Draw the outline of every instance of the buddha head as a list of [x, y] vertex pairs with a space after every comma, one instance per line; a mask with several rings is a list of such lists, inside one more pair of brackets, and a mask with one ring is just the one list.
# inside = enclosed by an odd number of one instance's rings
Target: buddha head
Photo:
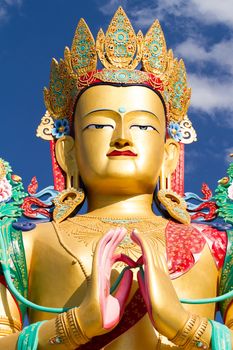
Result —
[[[136, 35], [123, 9], [120, 7], [116, 12], [105, 35], [101, 28], [95, 42], [86, 22], [82, 18], [77, 27], [71, 50], [65, 49], [64, 60], [52, 60], [50, 86], [45, 91], [45, 103], [48, 111], [38, 130], [38, 135], [43, 137], [46, 121], [50, 126], [50, 133], [47, 128], [46, 138], [51, 140], [53, 161], [57, 182], [54, 186], [60, 190], [69, 186], [77, 187], [80, 178], [87, 192], [130, 194], [153, 193], [160, 175], [160, 186], [169, 186], [169, 179], [176, 168], [179, 157], [180, 142], [187, 143], [195, 138], [195, 133], [186, 115], [190, 98], [190, 91], [187, 87], [185, 67], [182, 60], [175, 59], [171, 50], [167, 50], [163, 33], [158, 21], [154, 22], [144, 38], [141, 31]], [[184, 137], [185, 122], [189, 124], [189, 130], [193, 130], [192, 137]], [[97, 58], [105, 67], [97, 70]], [[62, 181], [65, 172], [66, 184]]]

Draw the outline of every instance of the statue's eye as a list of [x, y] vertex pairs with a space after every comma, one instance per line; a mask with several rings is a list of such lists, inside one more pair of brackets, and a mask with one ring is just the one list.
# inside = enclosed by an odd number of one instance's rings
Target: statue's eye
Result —
[[158, 130], [154, 127], [150, 125], [133, 125], [129, 128], [131, 129], [135, 129], [137, 128], [141, 130], [150, 131], [154, 130], [156, 131]]
[[114, 129], [113, 125], [107, 124], [90, 124], [84, 128], [87, 129], [99, 129], [110, 128]]

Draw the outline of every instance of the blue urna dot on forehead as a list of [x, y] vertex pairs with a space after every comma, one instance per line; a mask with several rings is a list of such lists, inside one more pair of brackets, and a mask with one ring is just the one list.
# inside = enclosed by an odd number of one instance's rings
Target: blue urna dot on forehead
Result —
[[121, 113], [125, 113], [126, 112], [126, 108], [124, 107], [119, 107], [118, 111]]

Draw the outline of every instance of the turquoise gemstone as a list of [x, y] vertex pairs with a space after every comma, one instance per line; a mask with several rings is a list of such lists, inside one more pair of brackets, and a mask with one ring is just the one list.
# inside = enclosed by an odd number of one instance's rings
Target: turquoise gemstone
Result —
[[125, 73], [120, 73], [119, 76], [120, 79], [125, 79], [126, 77]]
[[199, 342], [196, 342], [196, 346], [199, 348], [202, 348], [203, 347], [203, 343], [201, 341], [197, 341]]
[[126, 108], [125, 107], [121, 107], [117, 110], [121, 113], [125, 113], [126, 112]]

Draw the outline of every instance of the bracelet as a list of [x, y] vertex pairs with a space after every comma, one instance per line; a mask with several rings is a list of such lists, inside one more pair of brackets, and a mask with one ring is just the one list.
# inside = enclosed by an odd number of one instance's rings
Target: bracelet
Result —
[[43, 322], [38, 322], [29, 326], [24, 328], [22, 332], [20, 334], [18, 338], [17, 346], [17, 350], [37, 350], [38, 344], [38, 335], [40, 327], [45, 321], [41, 321]]
[[179, 331], [178, 332], [174, 338], [170, 339], [169, 340], [176, 345], [180, 346], [184, 346], [187, 342], [187, 338], [194, 327], [197, 319], [197, 316], [195, 315], [190, 315], [183, 328]]
[[78, 321], [77, 308], [73, 308], [66, 312], [58, 315], [55, 321], [56, 333], [57, 334], [48, 340], [51, 345], [64, 343], [63, 344], [75, 349], [79, 346], [87, 343], [90, 339], [86, 336], [81, 328], [79, 323]]
[[197, 349], [201, 349], [205, 350], [209, 349], [209, 343], [210, 335], [208, 329], [208, 319], [206, 318], [200, 318], [199, 316], [195, 315], [191, 314], [193, 315], [190, 315], [183, 328], [179, 331], [178, 332], [174, 338], [170, 339], [174, 344], [186, 350], [191, 350], [195, 348]]
[[[20, 322], [17, 320], [13, 318], [8, 318], [5, 316], [0, 316], [0, 325], [5, 326], [7, 326], [17, 331], [21, 331], [22, 330], [22, 326], [21, 322]], [[12, 330], [11, 333], [13, 333]]]
[[13, 334], [12, 330], [7, 329], [5, 328], [1, 328], [0, 326], [0, 337], [2, 337], [8, 335], [12, 335]]
[[209, 349], [209, 337], [210, 339], [209, 333], [207, 330], [208, 325], [209, 323], [207, 318], [201, 318], [201, 320], [197, 329], [193, 337], [190, 342], [186, 345], [185, 349], [193, 349], [193, 347], [197, 347], [196, 348], [205, 350]]
[[70, 309], [67, 313], [67, 315], [72, 332], [76, 341], [79, 345], [87, 343], [89, 340], [84, 333], [79, 324], [77, 314], [76, 315], [77, 308], [72, 308], [74, 309]]

